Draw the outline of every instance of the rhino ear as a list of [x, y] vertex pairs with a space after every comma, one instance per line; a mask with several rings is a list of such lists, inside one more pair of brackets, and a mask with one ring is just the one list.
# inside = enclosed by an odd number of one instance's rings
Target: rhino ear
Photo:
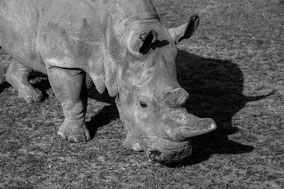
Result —
[[141, 34], [139, 38], [143, 42], [140, 48], [139, 47], [139, 52], [144, 55], [148, 53], [152, 45], [157, 39], [158, 35], [156, 31], [154, 30], [149, 30], [151, 31], [147, 34], [148, 33]]
[[137, 35], [133, 36], [130, 37], [128, 43], [128, 50], [132, 53], [138, 55], [138, 56], [142, 54], [143, 55], [147, 54], [151, 48], [153, 43], [157, 40], [158, 36], [157, 32], [154, 30], [149, 30], [151, 31], [140, 34], [137, 38]]
[[180, 42], [181, 40], [190, 38], [194, 32], [198, 27], [199, 23], [199, 19], [198, 15], [194, 15], [190, 16], [188, 23], [186, 23], [182, 25], [175, 28], [171, 28], [169, 29], [169, 33], [172, 38], [175, 42], [176, 44]]

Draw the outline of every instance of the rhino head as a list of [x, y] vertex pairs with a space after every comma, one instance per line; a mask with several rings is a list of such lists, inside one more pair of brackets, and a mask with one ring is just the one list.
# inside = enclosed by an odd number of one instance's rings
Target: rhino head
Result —
[[182, 40], [190, 37], [196, 29], [199, 23], [199, 17], [195, 15], [190, 17], [189, 22], [178, 27], [169, 29], [160, 24], [158, 20], [148, 20], [133, 22], [129, 25], [123, 36], [124, 44], [123, 48], [125, 56], [118, 62], [116, 75], [118, 95], [116, 101], [120, 116], [125, 125], [127, 136], [123, 144], [126, 147], [138, 151], [145, 151], [151, 160], [165, 163], [169, 163], [181, 161], [190, 155], [192, 150], [191, 144], [189, 139], [194, 136], [203, 134], [211, 131], [216, 128], [215, 122], [209, 118], [201, 119], [187, 112], [182, 106], [188, 98], [189, 94], [179, 84], [177, 80], [175, 60], [178, 52], [176, 45]]

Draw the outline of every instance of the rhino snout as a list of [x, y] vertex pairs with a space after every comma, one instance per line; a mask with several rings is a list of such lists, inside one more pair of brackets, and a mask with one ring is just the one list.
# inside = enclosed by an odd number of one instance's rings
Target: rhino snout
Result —
[[158, 162], [162, 162], [161, 156], [161, 152], [157, 150], [151, 150], [148, 152], [148, 156], [151, 161]]
[[162, 116], [163, 123], [161, 127], [165, 132], [160, 131], [160, 135], [155, 136], [160, 139], [155, 142], [150, 144], [147, 150], [147, 155], [151, 161], [168, 164], [182, 161], [190, 156], [192, 152], [192, 146], [190, 140], [190, 138], [195, 136], [204, 134], [212, 131], [216, 128], [216, 124], [213, 119], [209, 118], [200, 118], [188, 113], [185, 109], [179, 108], [170, 111]]

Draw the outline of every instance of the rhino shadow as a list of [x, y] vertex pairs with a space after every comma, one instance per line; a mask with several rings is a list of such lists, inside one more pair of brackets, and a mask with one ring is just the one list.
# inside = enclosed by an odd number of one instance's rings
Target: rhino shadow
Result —
[[89, 91], [88, 89], [88, 98], [90, 98], [94, 100], [107, 103], [109, 105], [105, 105], [102, 109], [98, 110], [100, 111], [93, 116], [92, 116], [90, 121], [86, 121], [86, 126], [88, 129], [90, 133], [91, 138], [92, 140], [95, 136], [99, 128], [105, 126], [114, 120], [115, 120], [119, 118], [119, 114], [117, 109], [116, 107], [115, 98], [109, 96], [107, 91], [106, 91], [102, 94], [99, 93], [95, 88], [96, 87], [92, 87]]
[[189, 159], [182, 164], [185, 165], [192, 165], [209, 159], [212, 154], [235, 154], [248, 153], [253, 151], [254, 147], [249, 145], [245, 145], [229, 140], [228, 136], [237, 132], [239, 129], [233, 126], [232, 120], [233, 116], [245, 106], [249, 101], [256, 101], [271, 95], [273, 92], [267, 95], [255, 97], [247, 97], [243, 95], [244, 81], [242, 72], [238, 65], [227, 60], [221, 60], [201, 57], [182, 50], [178, 52], [177, 61], [177, 66], [178, 80], [183, 88], [187, 90], [189, 94], [189, 100], [186, 102], [185, 107], [189, 112], [200, 117], [209, 117], [214, 119], [217, 125], [217, 129], [210, 133], [192, 138], [193, 148], [193, 152]]
[[0, 93], [2, 93], [5, 89], [10, 87], [10, 83], [9, 85], [6, 81], [0, 81]]

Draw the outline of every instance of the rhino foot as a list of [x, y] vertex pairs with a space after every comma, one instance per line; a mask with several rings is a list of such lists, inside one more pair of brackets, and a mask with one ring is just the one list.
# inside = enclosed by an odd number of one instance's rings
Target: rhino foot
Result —
[[90, 136], [89, 131], [84, 124], [84, 126], [78, 126], [77, 124], [68, 122], [64, 122], [59, 128], [58, 132], [57, 133], [65, 140], [67, 140], [74, 143], [85, 142], [89, 140], [90, 140], [91, 137]]
[[42, 92], [37, 89], [31, 88], [30, 88], [26, 90], [18, 90], [18, 97], [23, 99], [28, 103], [40, 102], [44, 99], [43, 98]]
[[27, 103], [38, 102], [42, 101], [43, 97], [42, 92], [37, 89], [34, 88], [29, 82], [28, 78], [31, 72], [31, 69], [23, 65], [17, 61], [13, 59], [12, 60], [6, 74], [6, 81], [14, 87], [18, 92], [18, 97], [24, 99]]
[[18, 97], [25, 100], [28, 103], [41, 102], [43, 99], [43, 95], [41, 91], [33, 87], [28, 83], [26, 82], [20, 83], [20, 81], [15, 81], [15, 79], [7, 77], [6, 78], [7, 82], [11, 84], [15, 89], [18, 93]]

